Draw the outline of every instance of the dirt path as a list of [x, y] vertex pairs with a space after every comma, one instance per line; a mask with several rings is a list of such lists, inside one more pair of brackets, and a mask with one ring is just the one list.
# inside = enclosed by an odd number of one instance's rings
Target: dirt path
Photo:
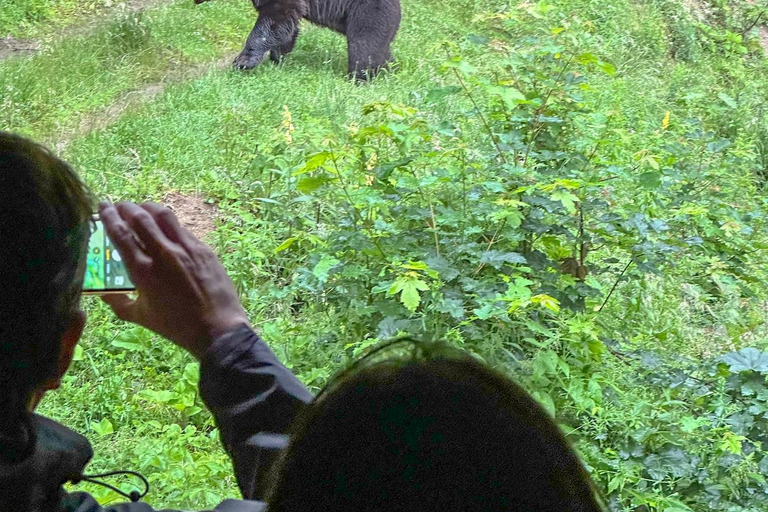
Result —
[[40, 50], [41, 45], [40, 41], [33, 41], [19, 40], [9, 36], [0, 39], [0, 61], [15, 56], [32, 54]]
[[233, 56], [229, 55], [216, 61], [202, 64], [195, 67], [171, 72], [164, 77], [162, 81], [148, 84], [139, 89], [127, 92], [119, 97], [106, 109], [83, 116], [77, 128], [65, 134], [54, 135], [54, 140], [50, 141], [60, 156], [69, 144], [76, 139], [94, 131], [105, 129], [119, 119], [123, 114], [151, 101], [162, 94], [168, 85], [194, 80], [202, 77], [211, 72], [226, 69], [231, 63]]
[[[126, 0], [112, 7], [103, 9], [80, 19], [74, 24], [64, 28], [57, 33], [53, 40], [58, 41], [68, 38], [87, 35], [93, 31], [110, 16], [119, 15], [134, 14], [152, 8], [170, 4], [178, 0]], [[33, 55], [43, 48], [43, 39], [18, 39], [10, 36], [0, 37], [0, 61], [14, 57]]]
[[210, 234], [216, 230], [216, 222], [219, 215], [218, 205], [207, 202], [204, 197], [196, 194], [184, 194], [176, 192], [172, 192], [165, 195], [162, 199], [161, 203], [172, 210], [177, 217], [181, 225], [191, 231], [193, 235], [199, 239], [206, 241]]

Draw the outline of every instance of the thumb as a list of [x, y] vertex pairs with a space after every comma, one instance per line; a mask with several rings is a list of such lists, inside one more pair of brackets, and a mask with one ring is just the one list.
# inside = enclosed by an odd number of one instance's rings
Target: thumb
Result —
[[131, 322], [135, 322], [134, 317], [134, 305], [136, 301], [125, 294], [106, 294], [101, 297], [104, 302], [109, 305], [117, 317], [122, 320]]

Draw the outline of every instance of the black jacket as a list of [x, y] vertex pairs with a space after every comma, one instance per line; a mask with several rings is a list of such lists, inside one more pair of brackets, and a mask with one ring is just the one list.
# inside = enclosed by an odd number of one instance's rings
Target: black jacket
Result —
[[[203, 399], [213, 414], [220, 431], [223, 444], [232, 459], [239, 487], [245, 500], [227, 500], [215, 508], [215, 512], [262, 512], [267, 509], [262, 500], [261, 478], [274, 457], [288, 442], [287, 429], [302, 405], [312, 400], [312, 395], [294, 375], [280, 363], [267, 345], [249, 327], [243, 326], [215, 340], [201, 363], [200, 391]], [[152, 512], [152, 507], [140, 502], [102, 507], [86, 492], [65, 493], [63, 484], [82, 475], [93, 454], [90, 444], [84, 437], [49, 419], [34, 415], [38, 440], [33, 455], [18, 465], [0, 464], [0, 512]]]

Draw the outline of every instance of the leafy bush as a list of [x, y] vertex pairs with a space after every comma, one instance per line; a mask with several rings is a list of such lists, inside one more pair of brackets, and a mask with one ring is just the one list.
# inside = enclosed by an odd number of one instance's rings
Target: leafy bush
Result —
[[[646, 311], [633, 292], [658, 283], [684, 289], [713, 306], [763, 297], [764, 272], [756, 255], [767, 248], [764, 234], [765, 204], [754, 188], [760, 153], [750, 142], [757, 134], [742, 109], [758, 100], [747, 93], [737, 99], [722, 91], [702, 102], [689, 91], [652, 119], [605, 106], [605, 98], [628, 81], [601, 52], [595, 28], [545, 2], [489, 15], [489, 34], [447, 46], [441, 73], [447, 83], [406, 105], [380, 101], [365, 106], [357, 123], [340, 125], [331, 120], [312, 120], [299, 128], [286, 107], [283, 123], [243, 177], [240, 194], [229, 206], [234, 230], [269, 240], [274, 250], [257, 252], [253, 265], [244, 264], [238, 251], [227, 261], [242, 289], [258, 287], [252, 268], [278, 283], [267, 292], [272, 301], [254, 300], [264, 315], [278, 319], [267, 328], [297, 332], [296, 324], [313, 317], [314, 345], [342, 361], [378, 340], [401, 333], [452, 341], [513, 372], [573, 436], [595, 476], [604, 484], [614, 510], [739, 510], [764, 504], [766, 492], [762, 445], [762, 375], [741, 375], [741, 368], [763, 372], [757, 349], [702, 361], [630, 340], [649, 326], [631, 323]], [[322, 382], [328, 375], [306, 351], [294, 346], [290, 359], [306, 382]], [[493, 54], [492, 65], [481, 68], [461, 56], [479, 44]], [[463, 116], [445, 119], [429, 112], [448, 101], [463, 110]], [[757, 327], [743, 319], [731, 326], [736, 337]], [[658, 332], [655, 343], [680, 343], [675, 333]], [[333, 342], [345, 342], [341, 360]], [[738, 387], [747, 376], [755, 387]]]

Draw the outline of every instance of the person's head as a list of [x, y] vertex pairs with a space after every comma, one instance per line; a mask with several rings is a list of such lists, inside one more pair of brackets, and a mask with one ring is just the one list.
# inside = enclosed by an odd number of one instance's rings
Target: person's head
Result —
[[35, 438], [30, 419], [29, 411], [44, 392], [58, 386], [71, 361], [75, 345], [82, 333], [85, 317], [79, 306], [92, 211], [92, 200], [88, 190], [69, 166], [40, 145], [13, 134], [0, 132], [0, 296], [0, 462], [16, 462], [31, 454]]
[[381, 351], [342, 373], [302, 412], [292, 431], [291, 443], [274, 466], [267, 496], [270, 512], [298, 512], [324, 510], [340, 512], [365, 511], [471, 512], [476, 511], [563, 512], [596, 512], [602, 510], [595, 488], [578, 458], [552, 419], [529, 394], [508, 378], [471, 357], [442, 346], [423, 346], [409, 341], [406, 355], [381, 357]]

